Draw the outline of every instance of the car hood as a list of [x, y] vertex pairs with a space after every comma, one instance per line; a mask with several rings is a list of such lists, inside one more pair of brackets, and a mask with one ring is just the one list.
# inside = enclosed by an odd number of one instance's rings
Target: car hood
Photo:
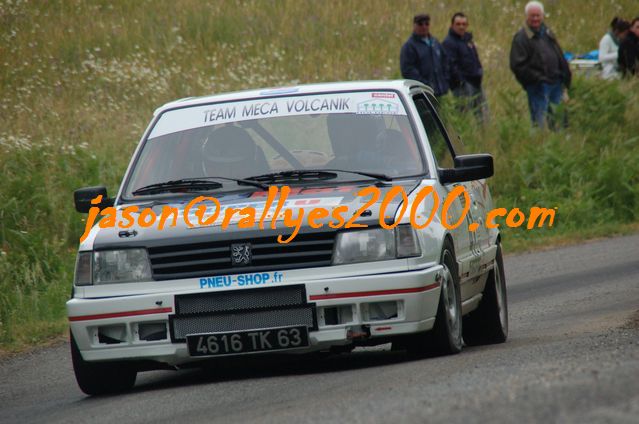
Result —
[[[162, 203], [146, 204], [135, 204], [140, 207], [140, 212], [129, 213], [130, 218], [134, 221], [133, 225], [125, 229], [118, 226], [101, 228], [96, 224], [87, 238], [81, 245], [80, 250], [161, 246], [169, 244], [187, 244], [210, 241], [213, 236], [217, 240], [246, 239], [279, 235], [290, 235], [293, 231], [293, 225], [288, 225], [281, 219], [275, 220], [275, 229], [271, 228], [273, 220], [268, 213], [273, 214], [277, 207], [279, 194], [267, 210], [268, 196], [267, 192], [246, 192], [214, 195], [219, 203], [219, 216], [212, 225], [198, 225], [198, 218], [194, 213], [201, 204], [207, 207], [207, 213], [203, 218], [208, 219], [215, 212], [216, 204], [212, 201], [205, 201], [192, 206], [187, 216], [193, 227], [187, 225], [184, 218], [184, 212], [188, 205], [195, 197]], [[420, 183], [421, 179], [414, 179], [394, 182], [390, 185], [376, 186], [381, 196], [372, 204], [371, 194], [358, 195], [364, 188], [371, 187], [370, 183], [362, 184], [352, 183], [341, 185], [302, 187], [294, 186], [282, 204], [281, 213], [290, 208], [293, 220], [303, 217], [299, 232], [336, 231], [327, 226], [328, 221], [336, 221], [330, 214], [336, 208], [344, 206], [341, 215], [347, 222], [358, 210], [362, 214], [354, 222], [372, 227], [379, 226], [379, 216], [382, 210], [389, 224], [393, 221], [396, 212], [402, 201], [402, 197], [399, 193], [386, 202], [382, 202], [393, 187], [401, 186], [408, 196]], [[228, 208], [239, 210], [249, 207], [255, 208], [255, 227], [238, 228], [238, 220], [247, 215], [236, 214], [227, 227], [223, 229], [221, 224]], [[328, 218], [315, 220], [323, 224], [321, 228], [311, 228], [308, 223], [308, 215], [313, 208], [325, 208], [330, 213]], [[171, 226], [173, 218], [168, 219], [163, 229], [159, 231], [158, 226], [162, 212], [165, 207], [174, 208], [179, 212], [175, 226]], [[141, 212], [150, 206], [157, 217], [155, 223], [148, 227], [143, 227], [137, 222]], [[116, 223], [129, 222], [123, 215], [130, 204], [117, 206]], [[259, 228], [260, 219], [264, 214], [263, 229]]]

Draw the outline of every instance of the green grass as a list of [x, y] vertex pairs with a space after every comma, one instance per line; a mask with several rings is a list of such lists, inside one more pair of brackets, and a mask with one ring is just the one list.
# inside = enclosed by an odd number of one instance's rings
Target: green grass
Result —
[[[493, 121], [483, 130], [469, 117], [457, 117], [455, 124], [470, 151], [488, 151], [495, 156], [496, 174], [490, 183], [497, 206], [526, 209], [532, 206], [559, 207], [553, 229], [503, 229], [507, 252], [636, 229], [639, 211], [639, 82], [608, 82], [576, 78], [569, 107], [570, 128], [560, 133], [531, 132], [525, 95], [510, 73], [507, 62], [511, 38], [523, 20], [523, 1], [396, 2], [376, 1], [303, 2], [293, 1], [179, 1], [81, 1], [29, 2], [0, 0], [0, 190], [0, 350], [33, 344], [65, 329], [64, 304], [70, 292], [75, 250], [83, 227], [82, 216], [73, 211], [72, 192], [77, 187], [103, 184], [114, 194], [132, 153], [155, 108], [168, 100], [233, 90], [324, 81], [399, 78], [398, 51], [411, 30], [411, 15], [423, 11], [431, 13], [434, 34], [443, 39], [451, 14], [461, 9], [468, 14], [485, 69], [485, 85]], [[547, 3], [548, 21], [566, 50], [584, 52], [594, 49], [614, 14], [630, 17], [637, 9], [634, 1], [567, 0]]]

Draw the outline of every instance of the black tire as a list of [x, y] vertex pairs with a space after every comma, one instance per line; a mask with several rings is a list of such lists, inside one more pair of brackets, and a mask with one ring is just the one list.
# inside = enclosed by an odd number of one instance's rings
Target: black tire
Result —
[[498, 243], [494, 268], [488, 275], [482, 299], [477, 309], [465, 317], [463, 323], [463, 330], [464, 342], [468, 345], [481, 345], [502, 343], [505, 342], [508, 336], [508, 311], [506, 287], [506, 280], [504, 270], [501, 247]]
[[137, 374], [137, 370], [130, 364], [118, 362], [106, 363], [93, 363], [85, 361], [82, 356], [72, 334], [70, 342], [71, 346], [72, 361], [76, 380], [80, 388], [85, 394], [92, 395], [98, 395], [123, 392], [129, 390], [134, 386]]
[[431, 331], [413, 336], [408, 346], [409, 352], [422, 356], [457, 354], [462, 350], [462, 331], [461, 300], [458, 271], [452, 243], [447, 239], [444, 244], [440, 262], [444, 267], [441, 277], [441, 286], [439, 303], [434, 326]]

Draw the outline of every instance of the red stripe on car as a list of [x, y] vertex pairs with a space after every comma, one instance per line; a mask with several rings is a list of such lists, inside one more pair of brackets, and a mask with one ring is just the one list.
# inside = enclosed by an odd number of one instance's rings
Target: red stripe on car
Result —
[[158, 308], [142, 310], [131, 311], [110, 313], [91, 315], [77, 316], [69, 317], [69, 321], [77, 321], [92, 320], [112, 318], [144, 315], [164, 313], [170, 313], [173, 311], [171, 307], [165, 308]]
[[323, 300], [343, 298], [376, 296], [387, 295], [411, 293], [419, 293], [439, 287], [439, 283], [435, 282], [426, 286], [414, 288], [396, 289], [388, 290], [368, 291], [354, 292], [336, 293], [316, 295], [311, 295], [309, 300]]

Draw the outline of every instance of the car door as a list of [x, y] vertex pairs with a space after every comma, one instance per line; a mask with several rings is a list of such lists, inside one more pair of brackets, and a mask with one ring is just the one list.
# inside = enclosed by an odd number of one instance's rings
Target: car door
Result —
[[[414, 103], [427, 136], [436, 165], [439, 169], [448, 168], [453, 168], [455, 153], [445, 128], [441, 121], [433, 104], [434, 98], [428, 93], [420, 93], [413, 96]], [[479, 251], [477, 247], [477, 240], [475, 234], [469, 230], [469, 224], [473, 222], [472, 212], [472, 206], [460, 225], [450, 231], [453, 236], [454, 247], [459, 267], [462, 301], [473, 295], [475, 291], [468, 287], [469, 277], [477, 273], [479, 266]], [[463, 196], [458, 196], [452, 203], [448, 211], [448, 220], [450, 224], [458, 222], [462, 217], [464, 207]], [[447, 197], [456, 187], [461, 185], [470, 193], [468, 183], [453, 183], [444, 185], [437, 184], [440, 201], [441, 206]]]
[[[485, 218], [492, 207], [492, 201], [486, 180], [484, 179], [462, 183], [467, 190], [471, 201], [471, 206], [469, 212], [470, 223], [476, 223], [476, 230], [472, 231], [475, 241], [475, 247], [482, 259], [481, 264], [483, 265], [486, 260], [486, 252], [491, 250], [491, 236], [485, 224]], [[438, 116], [448, 137], [454, 156], [465, 154], [463, 144], [460, 137], [452, 126], [445, 110], [439, 106], [436, 99], [432, 95], [426, 94], [436, 111]]]

